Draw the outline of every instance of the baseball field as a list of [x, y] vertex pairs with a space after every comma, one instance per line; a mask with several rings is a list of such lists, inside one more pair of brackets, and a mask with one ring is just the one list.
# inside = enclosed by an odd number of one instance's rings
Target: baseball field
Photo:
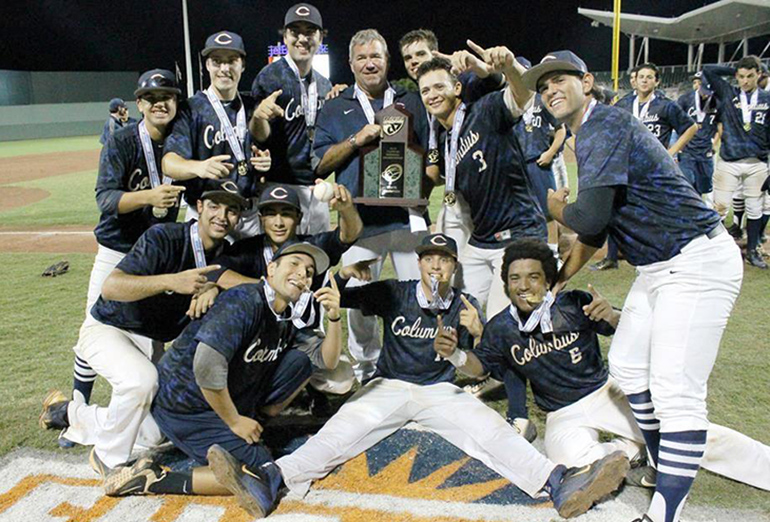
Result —
[[[37, 425], [40, 403], [47, 390], [55, 387], [69, 392], [72, 376], [72, 350], [83, 318], [87, 284], [96, 245], [91, 232], [98, 216], [93, 192], [100, 147], [96, 136], [0, 143], [0, 263], [3, 267], [0, 286], [0, 348], [3, 382], [0, 392], [0, 521], [73, 521], [151, 520], [156, 522], [249, 519], [230, 498], [191, 499], [186, 497], [110, 499], [102, 497], [95, 476], [87, 466], [87, 448], [59, 450], [54, 432], [44, 432]], [[549, 504], [529, 500], [515, 488], [430, 433], [404, 429], [321, 482], [307, 498], [284, 501], [274, 519], [283, 521], [360, 520], [482, 520], [549, 521], [556, 516]], [[741, 293], [731, 317], [709, 385], [710, 419], [770, 445], [770, 337], [766, 326], [770, 311], [770, 274], [746, 266]], [[698, 475], [683, 520], [770, 520], [770, 494], [704, 471]], [[634, 276], [634, 269], [624, 262], [619, 270], [604, 272], [582, 271], [570, 286], [584, 289], [589, 281], [615, 305], [620, 307]], [[629, 521], [639, 515], [649, 493], [628, 487], [618, 497], [579, 519], [587, 521]], [[70, 272], [55, 278], [40, 277], [46, 267], [62, 259], [70, 262]], [[93, 401], [107, 403], [110, 388], [98, 380]], [[544, 416], [532, 405], [531, 412], [542, 434]], [[431, 215], [437, 214], [439, 193], [433, 192]], [[492, 405], [502, 411], [502, 400]]]

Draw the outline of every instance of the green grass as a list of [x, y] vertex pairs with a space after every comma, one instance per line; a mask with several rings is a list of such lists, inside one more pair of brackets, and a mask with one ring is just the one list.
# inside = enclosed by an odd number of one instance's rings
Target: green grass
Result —
[[[53, 433], [42, 431], [37, 425], [40, 403], [48, 388], [71, 389], [73, 346], [83, 317], [86, 292], [93, 254], [22, 254], [0, 253], [0, 263], [6, 268], [0, 288], [0, 351], [3, 355], [5, 381], [0, 389], [0, 456], [18, 447], [27, 447], [52, 450], [56, 447]], [[767, 406], [770, 402], [770, 344], [762, 334], [770, 311], [770, 281], [767, 274], [747, 266], [742, 290], [726, 332], [718, 360], [710, 380], [709, 403], [711, 420], [738, 430], [764, 443], [770, 443]], [[15, 185], [40, 188], [51, 192], [52, 197], [31, 206], [0, 213], [0, 223], [5, 226], [93, 225], [98, 217], [93, 197], [94, 170]], [[766, 493], [706, 472], [700, 472], [690, 499], [690, 503], [731, 508], [754, 508], [770, 513], [770, 496]], [[617, 306], [621, 306], [634, 277], [634, 269], [622, 262], [620, 270], [597, 273], [584, 270], [571, 281], [571, 288], [584, 288], [590, 282]], [[71, 268], [69, 274], [52, 279], [39, 277], [45, 267], [62, 259], [70, 260]], [[97, 382], [94, 398], [97, 403], [107, 404], [109, 387], [100, 378]], [[435, 220], [442, 196], [442, 190], [435, 190], [431, 197], [431, 217]], [[530, 401], [530, 409], [541, 435], [544, 431], [544, 417]], [[491, 403], [496, 410], [505, 412], [504, 400]], [[393, 277], [392, 267], [387, 263], [382, 277]], [[574, 165], [569, 165], [572, 182], [576, 179]], [[4, 153], [8, 144], [0, 144], [0, 156]], [[54, 146], [58, 140], [42, 140]], [[72, 451], [84, 453], [85, 448]]]
[[46, 139], [14, 141], [0, 142], [0, 158], [7, 157], [38, 154], [98, 149], [102, 147], [98, 140], [100, 136], [81, 136], [77, 137], [55, 138]]

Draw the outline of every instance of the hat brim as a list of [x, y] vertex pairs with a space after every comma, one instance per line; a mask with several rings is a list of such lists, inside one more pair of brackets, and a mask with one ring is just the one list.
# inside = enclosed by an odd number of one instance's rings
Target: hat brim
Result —
[[420, 245], [415, 248], [415, 251], [419, 257], [430, 252], [435, 252], [439, 253], [446, 254], [452, 257], [457, 260], [459, 255], [447, 246], [434, 245], [430, 245]]
[[275, 205], [284, 205], [289, 206], [295, 209], [301, 213], [302, 211], [301, 207], [291, 202], [284, 200], [279, 200], [269, 200], [262, 202], [258, 203], [257, 208], [258, 210], [262, 210], [264, 208], [268, 206]]
[[243, 57], [246, 57], [246, 52], [238, 49], [216, 46], [218, 47], [210, 47], [204, 48], [201, 54], [203, 57], [207, 57], [211, 53], [215, 51], [220, 50], [232, 51], [237, 53]]
[[315, 274], [318, 275], [328, 270], [330, 263], [329, 257], [323, 250], [316, 246], [308, 243], [296, 243], [281, 249], [279, 257], [282, 257], [291, 254], [301, 253], [309, 256], [313, 259], [315, 267]]
[[138, 98], [147, 93], [152, 92], [164, 92], [174, 94], [178, 96], [181, 95], [181, 91], [179, 88], [167, 87], [155, 87], [153, 88], [144, 88], [135, 90], [134, 93], [135, 97]]
[[213, 190], [211, 191], [207, 191], [202, 194], [200, 199], [203, 200], [208, 199], [215, 202], [225, 203], [231, 206], [237, 207], [241, 210], [248, 208], [248, 200], [240, 195], [223, 190]]
[[544, 63], [539, 64], [526, 71], [522, 76], [522, 81], [527, 89], [537, 92], [537, 85], [539, 81], [544, 75], [557, 71], [561, 71], [581, 74], [585, 73], [575, 65], [567, 61], [551, 60]]

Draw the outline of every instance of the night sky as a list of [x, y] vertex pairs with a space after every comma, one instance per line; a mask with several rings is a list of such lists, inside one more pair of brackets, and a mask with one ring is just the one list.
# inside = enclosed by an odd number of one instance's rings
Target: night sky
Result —
[[[364, 2], [315, 0], [314, 4], [321, 10], [328, 35], [324, 42], [330, 46], [333, 82], [349, 82], [352, 76], [347, 65], [347, 44], [355, 30], [371, 27], [378, 29], [388, 41], [393, 59], [391, 78], [406, 76], [396, 48], [398, 38], [409, 30], [421, 27], [434, 29], [444, 51], [462, 48], [467, 37], [484, 46], [506, 44], [516, 53], [536, 62], [549, 51], [568, 48], [578, 53], [593, 71], [609, 70], [611, 65], [611, 28], [591, 28], [589, 20], [577, 14], [577, 7], [612, 10], [612, 0], [590, 0], [434, 2], [411, 0]], [[0, 69], [48, 71], [142, 71], [156, 67], [172, 68], [176, 60], [184, 69], [184, 56], [181, 0], [155, 0], [144, 5], [136, 0], [68, 1], [8, 1], [0, 7]], [[285, 12], [296, 1], [188, 0], [193, 53], [203, 47], [206, 36], [223, 28], [240, 33], [246, 42], [248, 57], [241, 88], [247, 88], [258, 71], [266, 62], [268, 45], [277, 41]], [[701, 0], [667, 0], [661, 3], [642, 0], [623, 0], [623, 12], [664, 16], [675, 16], [713, 2]], [[651, 41], [650, 60], [661, 65], [686, 64], [687, 46]], [[623, 38], [621, 69], [626, 66], [627, 39]], [[754, 43], [756, 54], [762, 50], [763, 43]], [[716, 57], [716, 45], [706, 55]]]

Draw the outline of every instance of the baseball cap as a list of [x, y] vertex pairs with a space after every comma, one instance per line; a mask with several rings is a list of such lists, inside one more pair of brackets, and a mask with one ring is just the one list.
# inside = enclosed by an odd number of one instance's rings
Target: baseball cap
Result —
[[306, 22], [314, 25], [323, 30], [323, 24], [321, 14], [315, 6], [307, 3], [300, 3], [290, 7], [285, 16], [284, 23], [284, 27], [288, 26], [293, 23], [302, 22]]
[[201, 54], [205, 57], [212, 52], [221, 49], [234, 51], [245, 57], [246, 55], [244, 44], [241, 36], [235, 33], [225, 30], [213, 34], [208, 37], [206, 41], [205, 46]]
[[516, 56], [515, 58], [517, 62], [523, 66], [527, 69], [530, 69], [532, 66], [531, 62], [527, 58], [520, 56]]
[[124, 100], [123, 100], [119, 98], [114, 98], [110, 100], [109, 105], [109, 112], [113, 113], [118, 111], [121, 108], [125, 108], [126, 106]]
[[295, 189], [287, 185], [278, 184], [274, 184], [265, 188], [260, 195], [258, 202], [258, 209], [261, 209], [266, 206], [273, 204], [283, 204], [291, 206], [297, 209], [298, 212], [301, 212], [301, 208], [299, 196]]
[[415, 252], [420, 256], [428, 252], [440, 252], [445, 253], [451, 256], [456, 260], [458, 256], [457, 242], [452, 238], [442, 233], [436, 233], [424, 237], [420, 245], [415, 248]]
[[711, 87], [706, 81], [703, 77], [702, 71], [698, 71], [692, 76], [692, 80], [698, 80], [702, 82], [697, 92], [702, 96], [709, 96], [713, 94]]
[[560, 71], [575, 72], [581, 75], [589, 72], [584, 61], [571, 51], [556, 51], [548, 54], [543, 58], [539, 64], [531, 68], [521, 77], [524, 84], [529, 90], [536, 91], [539, 80], [546, 74], [556, 71]]
[[330, 262], [328, 255], [320, 248], [307, 242], [287, 242], [276, 251], [273, 257], [273, 261], [283, 256], [290, 254], [300, 253], [308, 255], [313, 259], [315, 267], [315, 273], [320, 274], [324, 272], [329, 268]]
[[182, 91], [178, 88], [174, 74], [170, 71], [162, 69], [154, 69], [145, 72], [139, 78], [137, 85], [137, 89], [133, 92], [137, 98], [149, 92], [165, 92], [180, 95]]
[[202, 200], [209, 199], [216, 202], [222, 202], [232, 206], [237, 206], [242, 210], [248, 207], [248, 200], [242, 196], [236, 184], [230, 180], [225, 180], [223, 181], [216, 182], [215, 188], [204, 191], [200, 199]]

